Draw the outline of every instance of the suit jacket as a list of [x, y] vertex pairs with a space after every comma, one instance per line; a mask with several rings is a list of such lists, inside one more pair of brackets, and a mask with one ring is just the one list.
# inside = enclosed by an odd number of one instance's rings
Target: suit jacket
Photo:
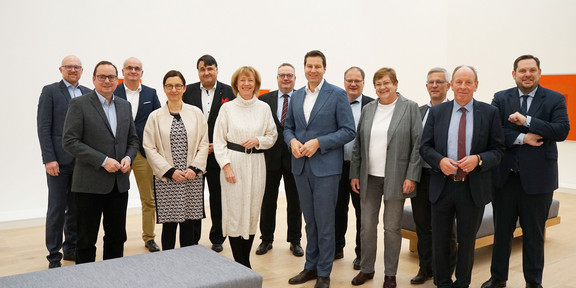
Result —
[[312, 139], [317, 138], [320, 146], [317, 152], [307, 160], [303, 157], [299, 158], [292, 157], [292, 174], [301, 175], [305, 162], [308, 162], [315, 176], [320, 177], [342, 174], [343, 162], [343, 145], [353, 140], [355, 135], [355, 123], [346, 92], [342, 89], [329, 83], [325, 79], [310, 115], [308, 123], [306, 122], [303, 107], [306, 91], [304, 86], [293, 93], [289, 106], [288, 113], [285, 120], [284, 133], [285, 142], [289, 145], [291, 140], [295, 138], [303, 144]]
[[119, 191], [124, 192], [128, 191], [130, 186], [129, 173], [116, 172], [111, 174], [103, 168], [102, 164], [107, 157], [115, 159], [119, 162], [128, 155], [134, 161], [138, 150], [139, 143], [132, 117], [131, 106], [129, 102], [118, 97], [114, 97], [117, 116], [117, 123], [116, 136], [114, 136], [101, 103], [95, 91], [71, 100], [64, 126], [63, 145], [65, 150], [72, 154], [76, 159], [72, 182], [72, 192], [78, 192], [96, 194], [109, 194], [116, 184]]
[[[518, 126], [508, 121], [508, 116], [520, 110], [520, 100], [517, 87], [495, 93], [492, 104], [499, 109], [501, 124], [504, 130], [506, 149], [501, 163], [495, 171], [495, 184], [497, 188], [502, 188], [507, 179], [510, 170], [514, 168], [516, 159], [522, 185], [527, 194], [535, 194], [550, 193], [558, 188], [558, 169], [557, 165], [558, 155], [556, 142], [565, 140], [570, 129], [565, 97], [560, 93], [538, 86], [536, 93], [532, 101], [527, 115], [532, 117], [530, 127]], [[543, 144], [538, 147], [527, 145], [512, 145], [519, 134], [528, 132], [537, 134], [543, 137]]]
[[[139, 99], [138, 110], [136, 116], [134, 120], [136, 131], [139, 138], [140, 143], [139, 150], [142, 155], [145, 156], [145, 153], [142, 142], [143, 142], [143, 132], [149, 115], [153, 111], [161, 107], [157, 94], [156, 90], [145, 85], [141, 85], [142, 89], [140, 93]], [[117, 96], [127, 101], [127, 99], [124, 82], [123, 84], [118, 85], [114, 93]]]
[[[43, 87], [39, 100], [37, 116], [37, 127], [39, 140], [41, 148], [43, 163], [54, 161], [58, 161], [59, 164], [69, 164], [73, 162], [73, 157], [62, 148], [62, 139], [64, 123], [69, 104], [71, 97], [67, 88], [63, 80]], [[78, 85], [79, 88], [84, 95], [92, 90], [84, 86]]]
[[[383, 190], [384, 200], [397, 200], [415, 196], [415, 192], [408, 194], [402, 194], [404, 180], [408, 179], [418, 182], [420, 178], [421, 169], [420, 165], [419, 146], [422, 128], [420, 115], [417, 103], [407, 99], [399, 94], [387, 134], [387, 147], [385, 169], [385, 178]], [[373, 101], [363, 108], [357, 131], [350, 167], [350, 179], [360, 179], [360, 187], [367, 187], [368, 176], [370, 140], [374, 117], [378, 106], [378, 101]]]
[[[465, 183], [469, 185], [474, 203], [479, 207], [483, 207], [491, 201], [493, 188], [492, 181], [492, 169], [499, 164], [503, 154], [504, 144], [504, 137], [497, 109], [493, 106], [473, 99], [474, 118], [472, 140], [470, 155], [479, 154], [483, 162], [483, 166], [478, 166], [472, 171], [468, 173], [468, 179]], [[447, 148], [448, 133], [454, 100], [436, 105], [430, 108], [426, 124], [423, 130], [420, 152], [422, 157], [432, 168], [432, 172], [429, 187], [429, 195], [431, 203], [436, 203], [442, 192], [446, 181], [453, 181], [444, 175], [439, 167], [440, 160], [447, 156]]]
[[[213, 143], [213, 136], [215, 123], [221, 106], [222, 104], [235, 98], [231, 87], [218, 81], [216, 85], [215, 95], [213, 97], [213, 101], [210, 110], [210, 114], [207, 120], [208, 128], [209, 143]], [[204, 111], [202, 104], [202, 99], [201, 82], [191, 84], [187, 85], [187, 89], [183, 95], [183, 102], [197, 107]], [[213, 152], [208, 157], [207, 169], [219, 169], [220, 167], [217, 162]]]
[[259, 98], [262, 101], [266, 103], [270, 106], [271, 111], [278, 133], [278, 137], [273, 147], [265, 151], [266, 167], [267, 170], [275, 171], [280, 170], [283, 166], [287, 171], [291, 171], [290, 158], [291, 154], [287, 144], [284, 142], [284, 138], [283, 134], [284, 128], [281, 124], [280, 120], [277, 115], [278, 103], [278, 90], [275, 90], [268, 93], [260, 95]]

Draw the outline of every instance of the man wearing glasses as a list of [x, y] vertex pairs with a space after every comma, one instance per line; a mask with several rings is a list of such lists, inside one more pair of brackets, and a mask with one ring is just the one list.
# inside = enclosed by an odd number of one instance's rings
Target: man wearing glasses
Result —
[[122, 70], [124, 81], [116, 89], [114, 94], [119, 97], [129, 101], [132, 108], [132, 115], [140, 142], [140, 146], [137, 155], [132, 164], [132, 169], [137, 183], [141, 201], [142, 211], [142, 238], [147, 249], [151, 252], [156, 252], [160, 250], [159, 246], [155, 243], [155, 205], [153, 195], [153, 172], [145, 157], [145, 153], [142, 144], [143, 132], [147, 119], [151, 112], [161, 107], [157, 94], [155, 89], [149, 87], [141, 84], [142, 75], [144, 74], [142, 62], [136, 58], [132, 57], [125, 60]]
[[267, 103], [270, 107], [277, 128], [278, 138], [273, 147], [265, 151], [266, 165], [266, 186], [262, 204], [260, 223], [260, 227], [262, 243], [258, 247], [256, 251], [256, 255], [261, 255], [266, 254], [268, 250], [272, 249], [272, 244], [274, 237], [277, 203], [280, 181], [283, 177], [287, 206], [287, 242], [291, 243], [289, 248], [294, 256], [300, 257], [305, 255], [300, 243], [302, 235], [301, 229], [302, 225], [302, 213], [300, 207], [298, 193], [293, 175], [291, 172], [291, 156], [289, 148], [283, 139], [283, 128], [288, 108], [289, 101], [294, 89], [296, 77], [295, 74], [295, 68], [290, 63], [283, 63], [278, 68], [277, 80], [278, 82], [278, 90], [261, 95], [259, 99]]
[[[37, 130], [42, 153], [43, 162], [46, 168], [48, 191], [48, 207], [46, 217], [46, 246], [49, 252], [47, 259], [49, 263], [49, 268], [61, 267], [61, 259], [75, 261], [76, 241], [77, 237], [76, 228], [76, 204], [70, 193], [72, 174], [74, 167], [74, 158], [62, 149], [62, 135], [65, 117], [68, 108], [68, 104], [71, 99], [91, 91], [89, 89], [78, 84], [83, 71], [81, 62], [78, 57], [71, 55], [64, 58], [59, 69], [62, 75], [62, 81], [45, 86], [42, 90], [39, 100], [37, 118]], [[63, 249], [63, 255], [59, 252]], [[63, 243], [63, 233], [65, 238]]]
[[113, 95], [117, 85], [117, 68], [109, 61], [101, 61], [96, 65], [93, 75], [95, 90], [83, 96], [71, 100], [64, 125], [63, 146], [76, 160], [72, 181], [71, 191], [75, 193], [78, 212], [77, 216], [78, 234], [76, 264], [94, 262], [96, 257], [96, 244], [102, 215], [104, 229], [103, 260], [123, 257], [124, 244], [127, 238], [126, 231], [126, 212], [130, 182], [129, 175], [132, 160], [136, 157], [139, 145], [129, 102]]

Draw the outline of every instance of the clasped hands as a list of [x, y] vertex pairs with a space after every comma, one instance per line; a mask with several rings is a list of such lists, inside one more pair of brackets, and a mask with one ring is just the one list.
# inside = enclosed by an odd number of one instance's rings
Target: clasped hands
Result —
[[312, 157], [317, 151], [320, 147], [320, 145], [318, 139], [312, 139], [308, 141], [303, 144], [295, 138], [290, 141], [290, 145], [292, 153], [295, 158], [308, 157]]
[[179, 183], [184, 181], [187, 180], [193, 180], [196, 176], [197, 175], [192, 169], [188, 168], [184, 171], [176, 169], [172, 176], [172, 179]]
[[104, 165], [105, 170], [109, 172], [110, 173], [114, 173], [118, 171], [119, 169], [122, 173], [126, 173], [130, 170], [131, 166], [131, 161], [129, 157], [125, 157], [119, 162], [115, 159], [111, 157], [108, 157]]
[[442, 158], [440, 161], [439, 166], [442, 172], [446, 175], [450, 175], [456, 172], [458, 168], [462, 169], [464, 172], [468, 173], [474, 170], [478, 166], [480, 158], [476, 155], [468, 155], [457, 161], [455, 161], [447, 157]]

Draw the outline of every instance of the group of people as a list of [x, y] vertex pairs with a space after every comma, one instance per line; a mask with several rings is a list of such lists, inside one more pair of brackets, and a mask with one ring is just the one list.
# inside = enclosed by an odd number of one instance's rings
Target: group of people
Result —
[[[356, 219], [354, 269], [360, 270], [350, 283], [358, 286], [374, 278], [380, 208], [384, 203], [384, 288], [395, 288], [401, 244], [401, 224], [405, 199], [410, 197], [417, 234], [420, 269], [410, 283], [421, 284], [432, 278], [438, 287], [466, 287], [470, 286], [476, 236], [486, 204], [493, 202], [495, 234], [491, 276], [482, 288], [506, 287], [513, 230], [518, 218], [524, 234], [523, 256], [526, 287], [541, 287], [544, 262], [544, 226], [557, 182], [557, 142], [565, 140], [570, 129], [564, 96], [538, 85], [541, 72], [539, 58], [524, 54], [514, 61], [512, 76], [518, 86], [495, 94], [492, 105], [473, 99], [479, 82], [475, 68], [464, 65], [456, 67], [451, 76], [445, 68], [431, 68], [426, 77], [430, 103], [420, 106], [397, 91], [399, 82], [395, 69], [385, 67], [376, 71], [372, 79], [378, 101], [363, 94], [365, 74], [359, 66], [344, 71], [344, 90], [325, 81], [326, 57], [321, 51], [313, 50], [304, 55], [305, 86], [295, 91], [295, 66], [285, 62], [278, 67], [278, 89], [258, 97], [261, 81], [258, 71], [247, 65], [235, 71], [229, 86], [217, 81], [218, 67], [215, 58], [206, 54], [196, 61], [200, 82], [188, 85], [180, 71], [168, 71], [162, 82], [167, 101], [161, 108], [155, 90], [142, 84], [143, 65], [136, 57], [125, 60], [123, 67], [124, 82], [119, 86], [116, 66], [104, 60], [96, 65], [93, 75], [94, 91], [78, 84], [83, 68], [76, 56], [65, 57], [60, 68], [64, 80], [44, 87], [38, 105], [38, 132], [48, 179], [49, 198], [46, 228], [49, 268], [61, 267], [61, 259], [82, 263], [95, 261], [98, 228], [104, 215], [104, 259], [122, 257], [126, 233], [125, 229], [130, 170], [134, 170], [142, 203], [142, 238], [149, 252], [161, 250], [154, 239], [154, 223], [162, 223], [162, 250], [174, 248], [179, 225], [181, 247], [198, 244], [204, 212], [204, 178], [208, 185], [212, 224], [209, 237], [214, 251], [220, 252], [227, 236], [235, 261], [250, 268], [251, 249], [258, 227], [262, 237], [255, 254], [266, 254], [273, 246], [279, 185], [283, 178], [287, 204], [287, 239], [293, 256], [305, 256], [304, 269], [288, 281], [292, 286], [316, 279], [316, 288], [329, 287], [333, 260], [343, 258], [349, 203], [352, 198]], [[305, 252], [300, 244], [303, 214], [307, 241]], [[452, 101], [446, 97], [450, 88], [455, 93]]]

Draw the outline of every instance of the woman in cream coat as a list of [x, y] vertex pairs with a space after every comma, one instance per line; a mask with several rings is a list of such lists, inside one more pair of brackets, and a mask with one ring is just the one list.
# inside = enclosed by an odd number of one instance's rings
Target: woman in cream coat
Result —
[[401, 222], [405, 198], [414, 196], [415, 186], [420, 177], [420, 157], [418, 152], [421, 134], [421, 119], [417, 103], [405, 98], [396, 91], [398, 83], [395, 71], [391, 68], [382, 68], [375, 73], [373, 81], [379, 99], [364, 106], [360, 118], [351, 160], [350, 177], [353, 191], [360, 194], [361, 212], [361, 271], [352, 281], [352, 285], [360, 285], [374, 276], [377, 241], [377, 229], [380, 206], [384, 202], [384, 244], [385, 288], [396, 287], [396, 277], [401, 241]]
[[152, 112], [147, 121], [144, 132], [143, 146], [145, 150], [147, 159], [155, 175], [154, 188], [157, 217], [157, 223], [163, 223], [162, 236], [162, 250], [173, 249], [175, 245], [177, 225], [180, 225], [180, 247], [198, 244], [201, 231], [201, 219], [205, 217], [204, 208], [203, 185], [203, 174], [205, 170], [208, 153], [208, 127], [205, 119], [199, 108], [182, 103], [182, 95], [186, 89], [184, 76], [179, 72], [172, 70], [165, 75], [163, 83], [168, 100], [164, 106]]

